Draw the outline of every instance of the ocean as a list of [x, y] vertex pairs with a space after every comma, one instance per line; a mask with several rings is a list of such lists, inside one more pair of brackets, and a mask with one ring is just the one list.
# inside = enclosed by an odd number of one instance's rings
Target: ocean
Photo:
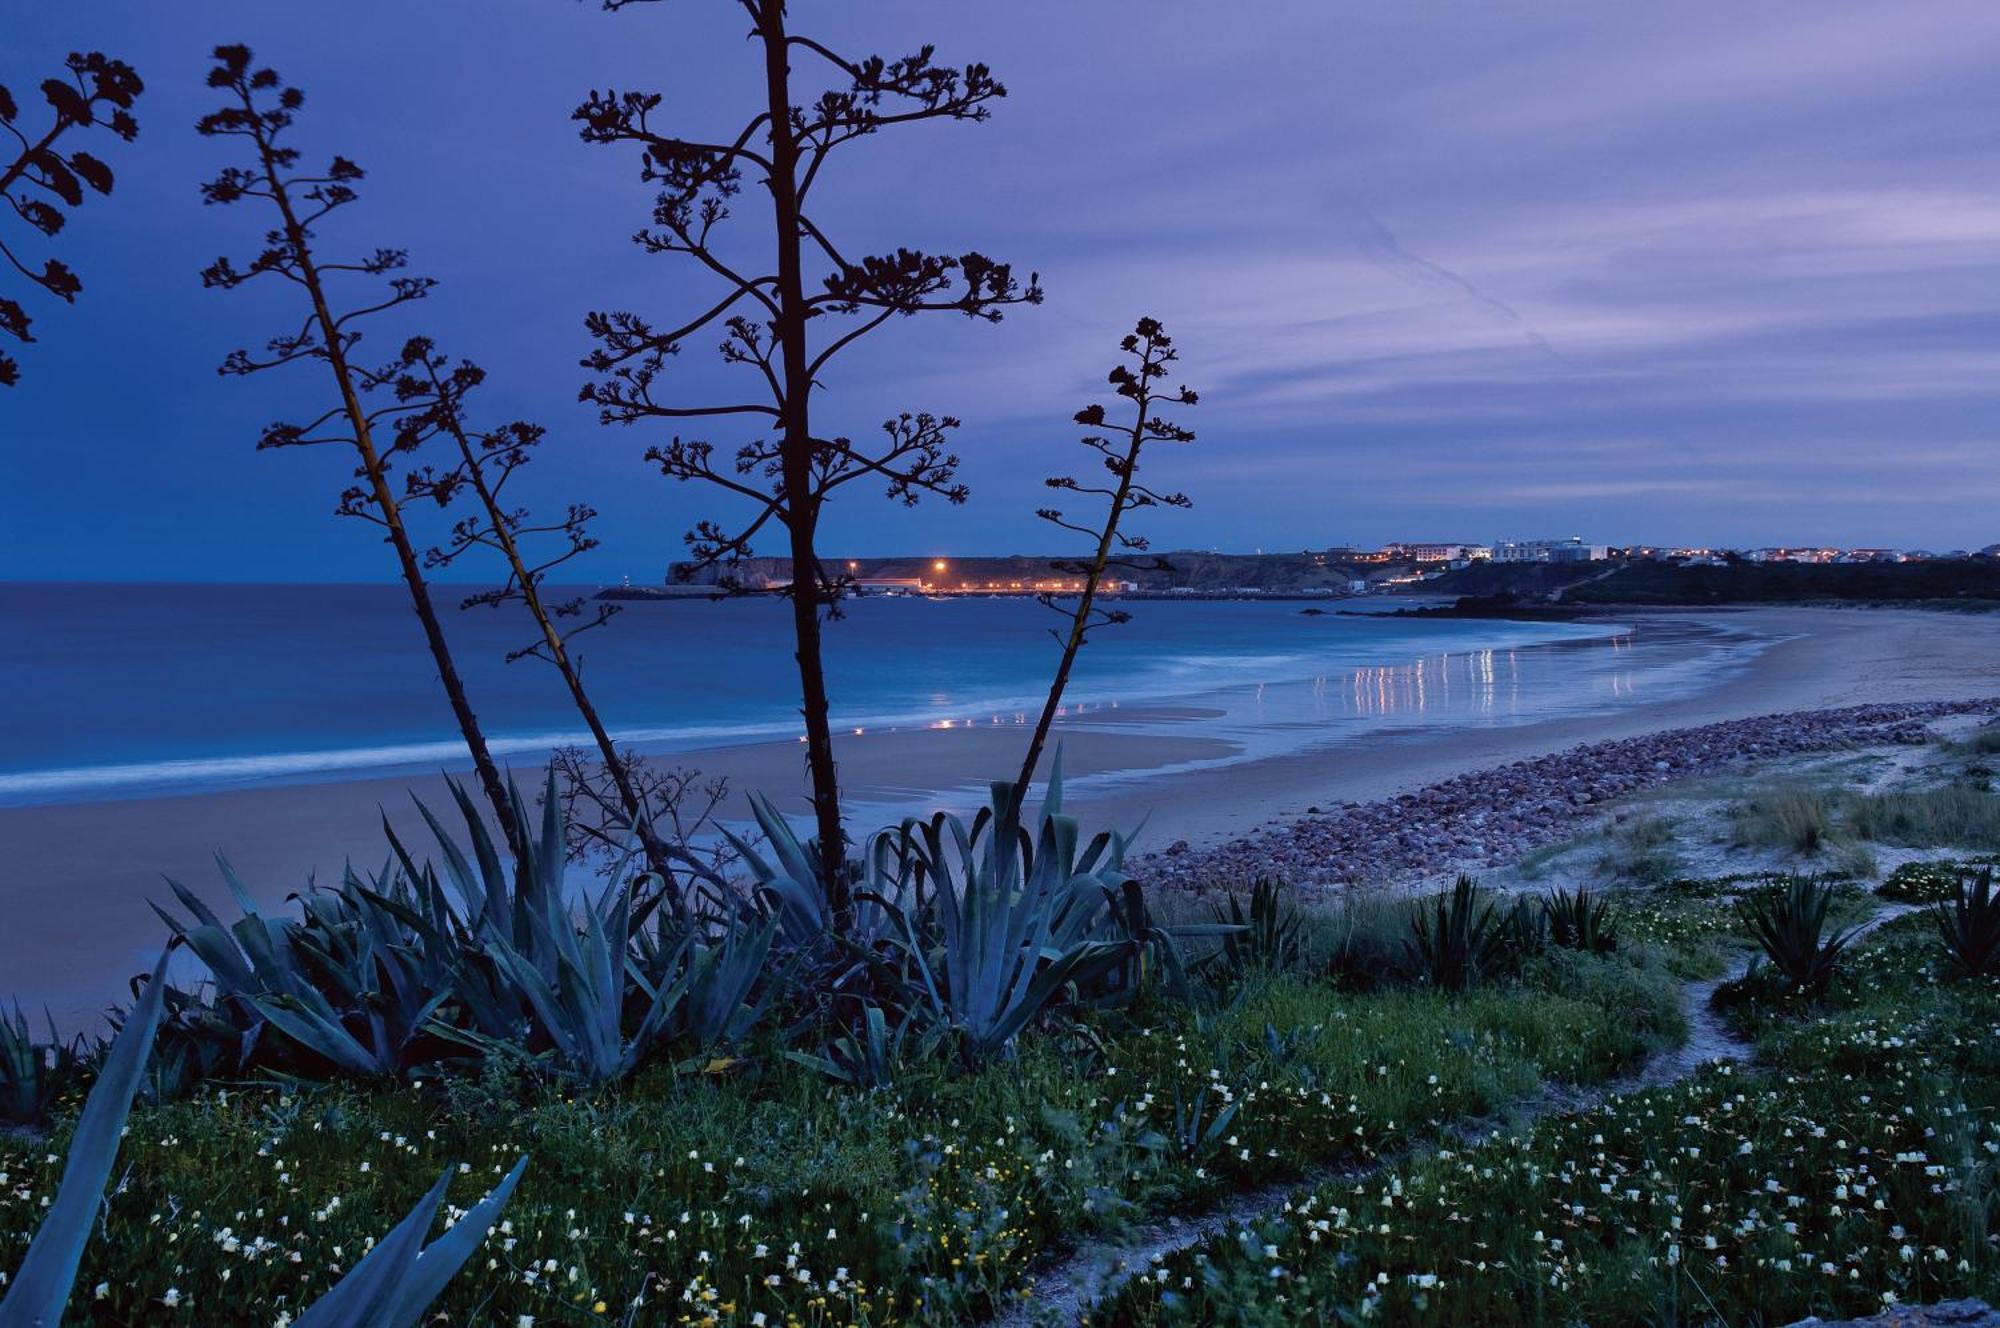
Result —
[[[3, 584], [0, 595], [0, 806], [94, 800], [423, 771], [462, 764], [463, 752], [403, 590], [395, 585], [193, 585]], [[1616, 624], [1402, 619], [1337, 612], [1383, 602], [1328, 603], [1314, 616], [1299, 601], [1147, 601], [1131, 602], [1132, 621], [1093, 631], [1069, 692], [1073, 719], [1229, 736], [1248, 757], [1336, 741], [1382, 727], [1513, 724], [1675, 696], [1701, 687], [1760, 643], [1703, 629], [1639, 636]], [[769, 600], [639, 602], [578, 641], [593, 698], [619, 738], [658, 753], [792, 737], [800, 731], [787, 607]], [[853, 601], [828, 629], [827, 662], [837, 724], [849, 729], [1031, 723], [1056, 659], [1058, 615], [1027, 600], [873, 598]], [[518, 769], [583, 736], [554, 670], [538, 660], [503, 661], [533, 634], [519, 606], [447, 611], [447, 628], [492, 746]], [[439, 604], [454, 607], [460, 590], [442, 587]]]

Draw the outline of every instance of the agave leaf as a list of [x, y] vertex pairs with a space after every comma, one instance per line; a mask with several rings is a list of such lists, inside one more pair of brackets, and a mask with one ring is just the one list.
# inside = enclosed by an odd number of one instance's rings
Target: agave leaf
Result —
[[753, 813], [784, 873], [802, 884], [816, 882], [820, 873], [795, 833], [767, 797], [752, 794], [751, 801]]
[[468, 826], [478, 869], [477, 876], [454, 838], [421, 799], [412, 799], [440, 847], [446, 871], [465, 903], [469, 916], [483, 919], [488, 926], [497, 930], [505, 928], [508, 922], [503, 873], [490, 837], [469, 795], [457, 781], [447, 779], [447, 785]]
[[1050, 773], [1046, 786], [1042, 810], [1042, 817], [1047, 818], [1061, 813], [1063, 794], [1063, 746], [1059, 741], [1052, 755]]
[[165, 993], [164, 975], [168, 954], [163, 952], [143, 992], [112, 1043], [76, 1129], [57, 1194], [0, 1304], [0, 1328], [35, 1328], [59, 1324], [117, 1154], [124, 1126], [157, 1031]]
[[421, 1243], [444, 1196], [451, 1173], [448, 1169], [412, 1211], [334, 1286], [294, 1321], [294, 1328], [412, 1328], [484, 1239], [521, 1178], [528, 1160], [523, 1156], [491, 1192], [427, 1247]]

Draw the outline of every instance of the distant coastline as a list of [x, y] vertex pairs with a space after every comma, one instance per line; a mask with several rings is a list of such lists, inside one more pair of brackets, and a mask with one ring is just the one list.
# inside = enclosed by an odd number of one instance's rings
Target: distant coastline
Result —
[[[1162, 565], [1123, 573], [1104, 593], [1131, 600], [1339, 600], [1417, 596], [1457, 601], [1457, 605], [1424, 611], [1426, 616], [1509, 617], [1541, 622], [1582, 617], [1588, 608], [1714, 607], [1735, 604], [1864, 604], [1973, 608], [2000, 607], [2000, 558], [1990, 554], [1863, 561], [1801, 561], [1733, 556], [1690, 558], [1643, 555], [1516, 561], [1461, 557], [1450, 559], [1331, 550], [1323, 552], [1232, 554], [1178, 551], [1164, 555]], [[851, 594], [939, 598], [1063, 598], [1077, 591], [1064, 561], [1051, 555], [928, 559], [916, 556], [837, 559], [834, 568]], [[639, 602], [727, 597], [743, 593], [782, 593], [792, 577], [789, 559], [750, 559], [729, 569], [675, 567], [660, 584], [611, 586], [596, 593], [601, 600]]]

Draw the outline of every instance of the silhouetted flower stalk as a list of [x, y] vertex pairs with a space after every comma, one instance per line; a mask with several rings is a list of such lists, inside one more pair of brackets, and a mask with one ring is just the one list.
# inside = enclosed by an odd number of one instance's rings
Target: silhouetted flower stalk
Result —
[[[537, 637], [506, 656], [509, 663], [532, 656], [556, 668], [598, 751], [601, 774], [615, 793], [625, 832], [636, 837], [651, 871], [660, 878], [674, 911], [683, 912], [683, 894], [675, 887], [682, 869], [707, 866], [660, 836], [627, 752], [621, 754], [583, 683], [583, 656], [570, 645], [577, 636], [607, 623], [620, 610], [616, 604], [589, 601], [580, 595], [552, 602], [542, 594], [550, 572], [599, 545], [587, 528], [596, 511], [582, 504], [571, 504], [560, 520], [535, 523], [524, 508], [510, 508], [501, 499], [508, 483], [547, 435], [543, 427], [520, 420], [482, 431], [466, 423], [466, 397], [485, 380], [485, 370], [468, 360], [452, 365], [427, 338], [406, 343], [394, 393], [411, 412], [396, 420], [397, 451], [413, 452], [434, 436], [447, 436], [459, 456], [455, 465], [416, 469], [406, 476], [406, 496], [448, 507], [468, 489], [478, 500], [478, 511], [456, 522], [446, 543], [426, 551], [426, 568], [448, 567], [475, 549], [498, 553], [508, 569], [502, 585], [466, 596], [461, 608], [521, 603], [535, 623]], [[555, 542], [551, 553], [530, 557], [528, 544], [547, 540]], [[589, 772], [574, 770], [571, 777], [591, 779]]]
[[[1059, 604], [1053, 591], [1038, 595], [1040, 602], [1066, 616], [1066, 627], [1054, 633], [1063, 648], [1055, 676], [1030, 741], [1017, 783], [1024, 795], [1033, 778], [1078, 655], [1093, 627], [1125, 622], [1130, 615], [1098, 605], [1098, 595], [1108, 570], [1171, 570], [1166, 562], [1156, 557], [1141, 560], [1126, 556], [1148, 552], [1149, 540], [1120, 529], [1130, 513], [1155, 506], [1186, 508], [1192, 504], [1185, 494], [1159, 492], [1138, 481], [1142, 453], [1150, 443], [1191, 443], [1195, 434], [1156, 413], [1162, 405], [1197, 405], [1198, 395], [1184, 386], [1167, 391], [1162, 380], [1179, 355], [1158, 320], [1143, 317], [1121, 343], [1121, 352], [1132, 363], [1115, 365], [1107, 381], [1131, 406], [1131, 424], [1109, 435], [1087, 434], [1079, 441], [1098, 455], [1110, 482], [1088, 486], [1072, 476], [1052, 476], [1044, 482], [1051, 489], [1105, 500], [1103, 522], [1094, 528], [1069, 519], [1060, 509], [1041, 508], [1036, 515], [1061, 528], [1095, 540], [1093, 554], [1083, 561], [1057, 560], [1051, 564], [1055, 572], [1081, 575], [1082, 584], [1074, 606]], [[1091, 429], [1105, 428], [1109, 413], [1103, 404], [1092, 404], [1075, 414], [1075, 422]]]
[[[265, 246], [244, 269], [221, 257], [202, 273], [203, 286], [230, 290], [263, 276], [278, 276], [303, 292], [308, 308], [298, 329], [273, 336], [262, 360], [239, 348], [219, 368], [223, 375], [245, 375], [306, 360], [325, 364], [337, 391], [339, 402], [305, 424], [278, 422], [265, 427], [258, 448], [339, 445], [353, 447], [359, 461], [355, 484], [343, 492], [337, 511], [380, 526], [396, 557], [440, 678], [497, 824], [512, 843], [520, 836], [507, 791], [475, 715], [433, 604], [421, 563], [390, 479], [393, 455], [404, 448], [393, 432], [387, 447], [378, 443], [377, 428], [408, 411], [403, 402], [370, 411], [363, 403], [364, 393], [394, 385], [404, 367], [400, 360], [375, 370], [355, 362], [356, 321], [422, 299], [435, 283], [431, 278], [392, 275], [407, 266], [407, 252], [382, 248], [357, 260], [329, 263], [314, 253], [314, 225], [357, 200], [361, 168], [338, 155], [320, 175], [298, 170], [299, 150], [281, 142], [304, 99], [300, 89], [286, 86], [273, 69], [253, 69], [247, 46], [218, 46], [207, 84], [229, 95], [226, 104], [197, 122], [201, 135], [244, 140], [249, 165], [226, 167], [201, 188], [205, 203], [222, 205], [260, 199], [278, 213], [279, 226], [265, 234]], [[347, 276], [383, 277], [387, 290], [337, 313], [328, 283]]]
[[[967, 496], [946, 441], [957, 420], [916, 412], [889, 419], [874, 447], [820, 431], [812, 416], [810, 396], [837, 355], [896, 316], [943, 311], [996, 322], [1007, 305], [1040, 302], [1038, 282], [1017, 283], [1009, 266], [973, 252], [949, 257], [900, 248], [884, 255], [852, 256], [812, 217], [809, 196], [835, 150], [887, 128], [931, 120], [983, 120], [1005, 91], [984, 65], [940, 66], [930, 46], [902, 58], [850, 58], [788, 28], [784, 0], [738, 0], [764, 57], [763, 106], [732, 139], [704, 142], [664, 132], [651, 122], [660, 94], [609, 90], [591, 95], [575, 112], [585, 142], [635, 145], [641, 152], [641, 179], [659, 186], [651, 227], [634, 237], [646, 252], [686, 254], [720, 282], [720, 298], [686, 322], [663, 328], [632, 312], [592, 312], [586, 325], [599, 344], [584, 364], [598, 376], [581, 391], [607, 424], [710, 418], [755, 422], [769, 432], [718, 463], [712, 442], [676, 436], [646, 452], [669, 478], [708, 482], [749, 502], [751, 514], [738, 526], [703, 520], [686, 537], [698, 565], [728, 565], [750, 555], [754, 538], [774, 525], [786, 539], [792, 570], [789, 588], [818, 846], [817, 867], [835, 928], [845, 930], [852, 913], [822, 654], [822, 617], [834, 616], [845, 582], [823, 565], [815, 542], [824, 505], [836, 490], [859, 479], [879, 479], [891, 499], [912, 505], [925, 493], [959, 504]], [[741, 399], [700, 405], [664, 400], [654, 394], [660, 372], [686, 339], [713, 327], [723, 332], [722, 359], [748, 371], [755, 387]], [[769, 196], [773, 228], [771, 269], [746, 273], [713, 242], [748, 167]], [[793, 91], [794, 59], [829, 71], [835, 85], [801, 102]], [[819, 291], [807, 292], [806, 262], [830, 266]], [[608, 10], [649, 0], [604, 0]]]
[[[127, 143], [137, 135], [138, 125], [130, 110], [144, 85], [132, 67], [99, 53], [72, 53], [65, 60], [66, 77], [49, 77], [39, 87], [53, 114], [46, 127], [32, 137], [20, 127], [21, 109], [10, 89], [0, 84], [0, 128], [15, 141], [12, 160], [0, 155], [0, 196], [14, 215], [43, 237], [55, 237], [67, 222], [64, 208], [75, 209], [85, 201], [85, 188], [107, 196], [113, 188], [114, 174], [102, 160], [84, 150], [61, 150], [60, 141], [77, 131], [100, 126]], [[57, 259], [47, 258], [38, 271], [23, 260], [0, 232], [0, 257], [31, 284], [65, 302], [73, 304], [83, 285], [73, 270]], [[0, 332], [26, 343], [33, 342], [32, 319], [19, 301], [0, 294]], [[0, 386], [13, 386], [20, 380], [19, 362], [0, 352]]]

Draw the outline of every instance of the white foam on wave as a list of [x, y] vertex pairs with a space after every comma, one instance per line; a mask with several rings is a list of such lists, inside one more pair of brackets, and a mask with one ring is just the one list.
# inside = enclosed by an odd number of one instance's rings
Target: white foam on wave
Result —
[[[462, 767], [466, 749], [459, 738], [444, 738], [352, 747], [125, 762], [0, 772], [0, 806], [151, 793], [198, 792], [234, 786], [296, 782], [365, 773]], [[1161, 654], [1147, 659], [1141, 676], [1125, 678], [1119, 687], [1075, 688], [1065, 708], [1073, 713], [1098, 707], [1158, 701], [1249, 684], [1290, 682], [1434, 654], [1436, 642], [1404, 637], [1393, 642], [1343, 641], [1331, 657], [1315, 653]], [[993, 696], [835, 718], [835, 731], [1031, 721], [1046, 695], [1038, 692], [1013, 696]], [[796, 720], [620, 728], [615, 740], [663, 751], [788, 739], [800, 733]], [[1527, 646], [1615, 633], [1607, 625], [1538, 624], [1525, 633], [1515, 623], [1498, 630], [1486, 623], [1452, 646], [1457, 651], [1508, 644]], [[534, 756], [538, 761], [557, 748], [590, 743], [590, 735], [580, 730], [489, 736], [488, 747], [497, 757]]]

